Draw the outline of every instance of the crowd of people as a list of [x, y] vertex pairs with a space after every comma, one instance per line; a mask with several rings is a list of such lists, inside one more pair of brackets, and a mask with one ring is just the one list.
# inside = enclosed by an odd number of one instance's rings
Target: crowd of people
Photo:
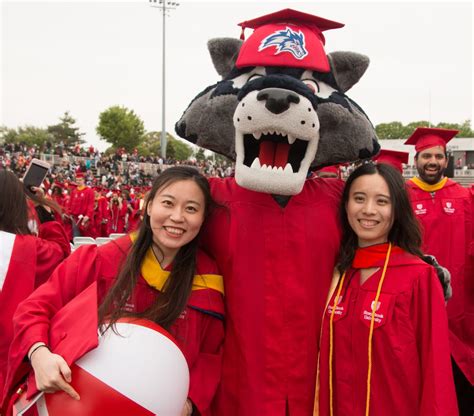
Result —
[[12, 171], [22, 178], [31, 159], [46, 157], [48, 161], [52, 161], [52, 168], [47, 178], [50, 183], [55, 182], [63, 183], [74, 180], [76, 171], [84, 173], [87, 186], [105, 186], [109, 189], [119, 190], [124, 186], [142, 186], [151, 187], [154, 176], [163, 170], [166, 166], [179, 165], [194, 166], [201, 170], [207, 177], [227, 177], [233, 175], [233, 165], [230, 161], [221, 163], [206, 159], [201, 161], [194, 159], [180, 161], [169, 158], [164, 160], [158, 155], [141, 156], [136, 149], [129, 153], [123, 148], [119, 148], [112, 155], [99, 151], [92, 146], [86, 147], [77, 144], [73, 146], [60, 145], [48, 148], [36, 146], [29, 146], [24, 143], [8, 143], [0, 147], [0, 167]]
[[[64, 357], [52, 351], [50, 325], [52, 318], [94, 283], [99, 288], [96, 308], [68, 311], [67, 318], [76, 325], [80, 315], [83, 323], [81, 339], [89, 351], [97, 346], [97, 328], [112, 327], [122, 316], [146, 318], [162, 326], [175, 336], [190, 368], [190, 388], [182, 416], [220, 414], [226, 392], [218, 389], [222, 371], [230, 371], [223, 348], [225, 336], [224, 278], [212, 258], [198, 246], [202, 226], [216, 215], [228, 215], [227, 207], [213, 200], [208, 179], [196, 167], [178, 166], [165, 168], [146, 185], [87, 186], [88, 171], [77, 167], [69, 179], [62, 181], [55, 177], [28, 197], [17, 175], [22, 171], [17, 159], [14, 169], [0, 169], [0, 244], [5, 262], [0, 264], [1, 291], [0, 388], [3, 414], [10, 414], [12, 406], [23, 393], [63, 391], [78, 401], [80, 396], [73, 386], [70, 365], [79, 355]], [[473, 409], [472, 302], [473, 275], [472, 236], [474, 189], [463, 188], [443, 175], [447, 165], [446, 144], [457, 132], [437, 129], [418, 129], [406, 143], [415, 145], [418, 176], [405, 183], [400, 171], [405, 156], [397, 155], [375, 161], [367, 160], [352, 169], [347, 181], [314, 177], [307, 179], [324, 185], [326, 180], [343, 193], [328, 215], [342, 226], [341, 243], [329, 292], [321, 331], [315, 414], [330, 415], [370, 414], [379, 415], [470, 415]], [[103, 246], [81, 246], [70, 255], [69, 241], [78, 235], [95, 237], [124, 232], [128, 234]], [[32, 370], [36, 385], [25, 385], [25, 376]], [[72, 345], [78, 341], [71, 337], [66, 341]]]
[[[61, 144], [53, 148], [50, 144], [42, 147], [27, 145], [23, 143], [10, 143], [0, 148], [0, 167], [11, 171], [21, 178], [26, 171], [31, 160], [40, 157], [40, 153], [58, 156], [57, 163], [53, 163], [42, 186], [46, 198], [51, 198], [56, 204], [57, 219], [62, 223], [71, 239], [75, 236], [106, 237], [111, 234], [134, 231], [143, 217], [142, 212], [144, 196], [152, 187], [154, 177], [164, 171], [168, 166], [179, 165], [193, 166], [208, 177], [227, 177], [233, 175], [233, 165], [229, 163], [220, 164], [207, 160], [200, 162], [194, 160], [178, 161], [171, 159], [164, 160], [158, 156], [140, 156], [136, 150], [130, 153], [126, 152], [124, 148], [119, 148], [112, 156], [100, 152], [92, 146], [82, 147], [78, 144], [72, 147]], [[145, 163], [152, 164], [152, 169], [145, 170], [139, 165]]]

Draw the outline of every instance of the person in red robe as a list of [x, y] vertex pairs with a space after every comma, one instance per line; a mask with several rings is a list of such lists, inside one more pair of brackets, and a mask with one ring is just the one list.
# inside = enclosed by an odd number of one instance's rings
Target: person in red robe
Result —
[[112, 197], [109, 203], [109, 207], [108, 214], [109, 212], [108, 227], [108, 234], [117, 233], [124, 233], [128, 217], [128, 202], [123, 198], [122, 198], [117, 191]]
[[[36, 378], [26, 386], [29, 398], [38, 390], [49, 392], [64, 390], [74, 398], [80, 398], [72, 386], [69, 367], [61, 356], [49, 351], [48, 344], [57, 334], [49, 334], [49, 324], [54, 315], [92, 284], [96, 284], [99, 306], [99, 323], [111, 326], [122, 316], [137, 316], [154, 321], [172, 333], [182, 350], [190, 368], [190, 385], [189, 398], [183, 411], [184, 416], [192, 414], [194, 408], [201, 415], [207, 415], [220, 378], [223, 335], [223, 282], [213, 261], [196, 247], [200, 228], [212, 205], [208, 181], [193, 168], [177, 167], [168, 169], [155, 182], [147, 201], [145, 219], [137, 235], [123, 237], [103, 246], [84, 246], [77, 249], [70, 258], [57, 268], [51, 279], [20, 305], [14, 319], [15, 337], [11, 348], [3, 407], [15, 400], [12, 396], [24, 374], [22, 366], [25, 356], [29, 358]], [[74, 329], [78, 321], [93, 316], [97, 317], [97, 308], [92, 312], [80, 309], [70, 320], [72, 324], [67, 337], [68, 362], [72, 363], [97, 345], [97, 327], [93, 325], [78, 332]]]
[[107, 227], [109, 216], [108, 202], [106, 198], [102, 193], [102, 191], [99, 187], [95, 192], [95, 200], [93, 222], [96, 234], [95, 237], [108, 237]]
[[70, 247], [68, 239], [61, 225], [55, 221], [50, 221], [39, 224], [39, 237], [32, 235], [28, 227], [28, 209], [22, 185], [14, 174], [3, 169], [0, 173], [0, 192], [3, 196], [0, 200], [0, 332], [0, 392], [3, 391], [7, 362], [7, 355], [13, 334], [12, 317], [19, 303], [23, 300], [36, 288], [46, 281], [55, 268], [70, 252]]
[[434, 268], [421, 259], [421, 234], [402, 177], [393, 167], [386, 164], [367, 163], [358, 168], [348, 179], [341, 202], [343, 236], [341, 250], [322, 324], [318, 385], [319, 400], [315, 404], [315, 415], [442, 416], [458, 414], [455, 391], [451, 368], [447, 317], [442, 288]]
[[462, 416], [474, 414], [474, 293], [472, 289], [473, 273], [471, 264], [473, 260], [469, 253], [473, 238], [472, 200], [469, 190], [444, 175], [448, 162], [446, 151], [446, 145], [459, 131], [434, 128], [417, 128], [405, 144], [415, 145], [416, 154], [415, 159], [418, 175], [407, 182], [414, 211], [421, 225], [423, 233], [423, 250], [427, 253], [435, 256], [438, 262], [450, 271], [453, 294], [447, 306], [451, 350], [459, 408]]
[[89, 187], [85, 185], [85, 180], [84, 175], [81, 171], [76, 174], [76, 181], [77, 187], [71, 191], [68, 209], [70, 215], [73, 222], [73, 228], [76, 228], [75, 234], [79, 233], [81, 235], [89, 235], [88, 230], [89, 222], [92, 220], [94, 208], [94, 191]]

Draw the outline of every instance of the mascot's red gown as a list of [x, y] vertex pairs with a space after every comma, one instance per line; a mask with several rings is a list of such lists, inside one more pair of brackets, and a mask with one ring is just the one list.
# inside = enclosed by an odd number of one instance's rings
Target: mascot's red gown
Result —
[[207, 231], [207, 248], [218, 260], [219, 269], [225, 277], [227, 315], [222, 377], [214, 414], [230, 416], [255, 415], [285, 416], [289, 410], [290, 415], [310, 415], [313, 407], [321, 319], [340, 242], [338, 218], [341, 184], [337, 179], [315, 179], [307, 180], [301, 193], [292, 197], [284, 209], [268, 194], [250, 191], [237, 185], [233, 178], [223, 180], [213, 180], [211, 184], [213, 196], [218, 202], [228, 206], [228, 211], [222, 210], [212, 218]]

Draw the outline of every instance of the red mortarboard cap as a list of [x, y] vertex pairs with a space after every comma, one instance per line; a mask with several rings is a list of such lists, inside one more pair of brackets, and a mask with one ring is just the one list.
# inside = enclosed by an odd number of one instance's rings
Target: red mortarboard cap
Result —
[[75, 175], [76, 179], [79, 178], [84, 178], [84, 173], [82, 172], [77, 172]]
[[409, 157], [409, 153], [407, 152], [382, 149], [378, 155], [373, 159], [379, 163], [383, 163], [388, 164], [394, 167], [401, 173], [403, 173], [403, 168], [402, 164], [407, 164]]
[[404, 144], [407, 145], [415, 145], [416, 153], [421, 151], [432, 147], [439, 146], [446, 148], [446, 144], [454, 137], [459, 133], [459, 130], [455, 130], [436, 128], [418, 127], [413, 133], [407, 140]]
[[342, 28], [344, 24], [332, 21], [313, 15], [290, 9], [286, 9], [238, 24], [242, 27], [242, 40], [245, 27], [255, 29], [249, 38], [242, 45], [236, 63], [236, 67], [257, 66], [279, 66], [305, 68], [322, 72], [330, 72], [330, 66], [324, 49], [325, 39], [322, 31], [331, 29]]

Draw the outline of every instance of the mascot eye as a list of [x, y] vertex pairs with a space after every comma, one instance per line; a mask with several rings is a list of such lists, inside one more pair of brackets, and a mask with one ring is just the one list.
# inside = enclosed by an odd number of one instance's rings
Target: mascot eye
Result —
[[303, 79], [302, 82], [315, 94], [319, 92], [320, 90], [319, 85], [315, 80], [311, 79]]
[[264, 75], [258, 74], [254, 74], [250, 76], [247, 82], [249, 82], [257, 79], [258, 78], [262, 77]]

